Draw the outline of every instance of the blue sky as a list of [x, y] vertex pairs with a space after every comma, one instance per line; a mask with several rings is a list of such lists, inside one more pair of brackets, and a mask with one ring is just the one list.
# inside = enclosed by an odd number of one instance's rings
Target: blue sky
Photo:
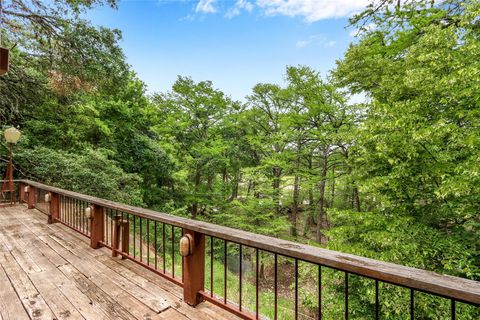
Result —
[[123, 36], [121, 44], [128, 61], [141, 79], [148, 85], [149, 92], [168, 91], [171, 87], [178, 75], [191, 76], [195, 81], [212, 80], [215, 86], [234, 98], [242, 100], [256, 83], [265, 82], [282, 84], [286, 65], [308, 65], [320, 71], [324, 75], [335, 66], [335, 61], [342, 57], [349, 44], [353, 39], [351, 29], [346, 29], [348, 22], [348, 16], [365, 6], [365, 0], [166, 0], [120, 0], [118, 11], [103, 7], [90, 11], [86, 17], [95, 24], [121, 29]]

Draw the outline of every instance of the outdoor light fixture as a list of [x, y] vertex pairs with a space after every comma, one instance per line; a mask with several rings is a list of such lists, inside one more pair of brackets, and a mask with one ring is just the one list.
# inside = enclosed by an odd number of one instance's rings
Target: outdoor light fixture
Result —
[[91, 206], [89, 206], [85, 208], [84, 213], [85, 215], [89, 220], [92, 216], [92, 210]]
[[13, 154], [12, 152], [13, 144], [16, 144], [20, 138], [21, 134], [19, 130], [14, 127], [10, 127], [4, 131], [4, 136], [6, 140], [9, 144], [10, 154], [10, 158], [7, 167], [7, 169], [4, 175], [4, 181], [1, 188], [2, 196], [4, 192], [5, 193], [10, 193], [10, 200], [11, 204], [15, 204], [16, 200], [16, 192], [13, 179], [13, 169], [14, 171], [13, 162]]
[[180, 247], [179, 245], [180, 255], [183, 257], [189, 256], [189, 255], [193, 254], [193, 237], [189, 234], [185, 234], [180, 240]]
[[25, 186], [24, 189], [24, 193], [28, 193], [30, 189], [30, 187], [29, 186]]
[[51, 201], [51, 193], [47, 193], [46, 195], [45, 193], [45, 202], [47, 203]]
[[21, 135], [20, 131], [14, 127], [10, 127], [4, 131], [4, 136], [7, 142], [11, 144], [16, 144], [18, 141]]

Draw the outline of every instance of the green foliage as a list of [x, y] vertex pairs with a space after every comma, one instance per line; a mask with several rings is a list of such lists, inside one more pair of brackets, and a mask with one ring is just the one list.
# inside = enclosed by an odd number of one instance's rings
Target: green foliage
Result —
[[[344, 60], [339, 63], [336, 75], [341, 82], [357, 92], [363, 92], [371, 97], [372, 101], [365, 107], [365, 119], [358, 133], [358, 141], [354, 147], [355, 156], [353, 163], [360, 178], [364, 192], [377, 199], [375, 207], [379, 217], [392, 217], [389, 225], [394, 226], [399, 221], [414, 221], [418, 232], [414, 245], [424, 247], [433, 240], [432, 231], [435, 235], [449, 239], [448, 245], [443, 241], [436, 242], [447, 248], [457, 242], [467, 247], [466, 261], [459, 256], [454, 259], [445, 259], [442, 255], [442, 250], [434, 250], [428, 255], [413, 254], [416, 250], [404, 250], [406, 256], [398, 262], [411, 263], [418, 259], [413, 265], [424, 267], [431, 264], [437, 270], [478, 279], [478, 270], [471, 269], [470, 265], [480, 265], [479, 218], [478, 211], [480, 200], [477, 190], [480, 182], [475, 163], [480, 159], [479, 102], [480, 83], [477, 74], [480, 67], [477, 53], [480, 48], [479, 31], [476, 25], [480, 8], [478, 2], [463, 2], [448, 1], [442, 6], [419, 5], [415, 1], [390, 12], [386, 7], [372, 18], [377, 27], [363, 36], [348, 51]], [[461, 270], [453, 270], [451, 266], [456, 258]], [[403, 231], [393, 228], [395, 238]], [[358, 241], [368, 247], [367, 240]], [[398, 17], [395, 23], [389, 17]]]
[[216, 212], [213, 212], [209, 220], [216, 223], [257, 233], [268, 235], [277, 236], [281, 234], [285, 234], [289, 224], [285, 218], [279, 218], [274, 210], [275, 206], [272, 199], [262, 199], [248, 198], [243, 201], [235, 200], [231, 202], [227, 203]]
[[113, 161], [108, 159], [100, 150], [95, 151], [90, 149], [85, 149], [83, 154], [78, 154], [55, 150], [44, 147], [38, 147], [33, 149], [23, 149], [15, 155], [18, 163], [23, 170], [28, 173], [25, 177], [44, 182], [44, 183], [66, 189], [134, 205], [143, 205], [142, 196], [139, 190], [141, 179], [138, 175], [126, 173]]
[[[350, 21], [360, 32], [330, 77], [325, 78], [308, 66], [286, 67], [285, 86], [266, 83], [256, 85], [244, 103], [234, 101], [208, 81], [196, 82], [187, 77], [179, 77], [169, 92], [147, 96], [145, 86], [129, 68], [118, 43], [121, 36], [118, 31], [94, 26], [79, 18], [81, 13], [97, 5], [117, 6], [115, 0], [70, 0], [47, 2], [18, 0], [5, 8], [7, 29], [1, 31], [8, 46], [19, 43], [12, 51], [12, 70], [0, 79], [0, 122], [20, 127], [24, 135], [15, 150], [16, 174], [79, 192], [259, 233], [322, 245], [335, 250], [472, 279], [480, 280], [480, 201], [478, 164], [480, 160], [480, 40], [480, 4], [476, 1], [389, 1], [374, 2]], [[322, 268], [322, 296], [325, 320], [342, 318], [344, 272]], [[372, 280], [350, 275], [350, 313], [357, 319], [372, 319], [374, 310], [374, 284]], [[384, 319], [402, 319], [409, 301], [409, 290], [381, 283], [381, 314]], [[300, 306], [303, 313], [313, 316], [317, 307], [317, 266], [301, 262], [300, 267]], [[418, 293], [416, 311], [419, 319], [443, 319], [449, 312], [449, 301]], [[281, 317], [291, 318], [288, 291], [293, 285], [286, 271], [281, 288], [286, 297], [280, 297]], [[262, 280], [267, 288], [273, 260], [262, 253]], [[478, 319], [480, 311], [459, 305], [458, 309], [464, 319]], [[247, 275], [244, 302], [253, 306], [254, 287]], [[235, 294], [236, 269], [228, 270], [229, 295]], [[349, 94], [359, 94], [368, 98], [364, 104], [349, 104]], [[273, 293], [268, 290], [260, 294], [267, 304], [273, 301]], [[214, 262], [216, 270], [224, 263], [216, 252]], [[236, 251], [229, 247], [230, 263], [238, 258]], [[292, 261], [282, 261], [280, 267], [291, 271]], [[271, 316], [272, 308], [266, 308], [262, 313]], [[33, 10], [39, 13], [34, 17], [28, 13]], [[6, 161], [3, 147], [1, 160]]]
[[[475, 256], [475, 242], [465, 241], [465, 235], [461, 232], [451, 232], [448, 236], [441, 230], [420, 224], [412, 217], [386, 215], [382, 213], [343, 211], [331, 210], [330, 215], [334, 228], [328, 231], [330, 249], [359, 255], [385, 261], [448, 274], [475, 279], [480, 279], [480, 269]], [[405, 311], [405, 306], [408, 305], [409, 291], [396, 288], [390, 285], [382, 284], [381, 293], [382, 309], [386, 319], [398, 319]], [[416, 300], [416, 313], [420, 318], [433, 319], [441, 319], [449, 317], [450, 300], [419, 294], [420, 298]], [[373, 309], [374, 289], [370, 280], [357, 277], [351, 282], [355, 292], [351, 295], [353, 301], [359, 306], [367, 304]], [[462, 313], [466, 319], [473, 319], [480, 315], [479, 310], [472, 309], [472, 313], [466, 312]], [[366, 310], [358, 307], [357, 311], [361, 314]]]

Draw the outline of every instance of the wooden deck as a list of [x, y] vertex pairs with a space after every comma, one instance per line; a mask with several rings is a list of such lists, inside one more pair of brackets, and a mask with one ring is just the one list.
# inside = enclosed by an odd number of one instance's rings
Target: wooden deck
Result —
[[18, 205], [13, 207], [0, 207], [0, 320], [13, 319], [137, 319], [141, 320], [156, 319], [204, 319], [208, 320], [237, 319], [235, 316], [207, 302], [203, 302], [194, 309], [182, 301], [182, 293], [179, 287], [133, 262], [111, 257], [111, 251], [105, 248], [94, 250], [89, 247], [87, 238], [58, 223], [49, 225], [44, 214], [36, 210], [27, 210], [25, 206]]

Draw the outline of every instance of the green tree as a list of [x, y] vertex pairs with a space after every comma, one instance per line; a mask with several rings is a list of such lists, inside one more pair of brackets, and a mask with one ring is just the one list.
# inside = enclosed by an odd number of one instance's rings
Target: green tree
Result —
[[162, 135], [175, 153], [175, 157], [183, 164], [179, 166], [180, 170], [176, 177], [182, 179], [185, 187], [185, 201], [189, 204], [191, 217], [196, 218], [199, 211], [205, 210], [207, 204], [212, 204], [217, 196], [214, 189], [215, 178], [220, 168], [225, 167], [225, 160], [226, 147], [221, 134], [221, 123], [231, 105], [230, 99], [226, 98], [222, 92], [213, 88], [212, 82], [206, 81], [196, 83], [190, 78], [179, 77], [173, 87], [173, 91], [165, 95], [157, 95], [154, 100], [163, 119], [156, 127], [157, 132]]

